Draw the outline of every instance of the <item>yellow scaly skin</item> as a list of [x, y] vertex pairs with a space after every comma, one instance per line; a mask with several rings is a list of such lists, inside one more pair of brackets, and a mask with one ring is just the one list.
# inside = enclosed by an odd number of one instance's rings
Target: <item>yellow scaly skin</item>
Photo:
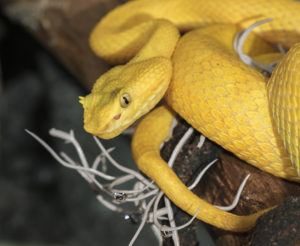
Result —
[[[240, 158], [257, 167], [276, 176], [292, 180], [299, 181], [300, 179], [292, 165], [280, 139], [274, 130], [269, 110], [265, 79], [260, 73], [242, 63], [235, 55], [231, 44], [237, 29], [230, 25], [218, 25], [191, 31], [181, 38], [173, 55], [174, 72], [166, 97], [167, 103], [178, 113], [200, 132], [226, 149], [234, 153]], [[183, 66], [183, 61], [190, 66]]]
[[272, 74], [271, 78], [268, 83], [268, 93], [271, 111], [272, 111], [274, 122], [284, 142], [286, 148], [290, 155], [292, 162], [296, 168], [299, 175], [300, 172], [300, 72], [300, 44], [298, 43], [290, 49], [287, 55], [282, 59], [277, 68]]
[[159, 107], [145, 117], [138, 126], [134, 135], [132, 143], [133, 155], [139, 169], [154, 181], [174, 204], [181, 208], [192, 216], [197, 214], [197, 218], [216, 227], [227, 230], [238, 232], [246, 231], [252, 228], [258, 217], [268, 210], [263, 210], [250, 215], [244, 216], [235, 215], [218, 209], [196, 195], [186, 187], [174, 172], [160, 156], [160, 145], [171, 136], [170, 130], [174, 117], [171, 111], [166, 107]]
[[[266, 40], [282, 44], [287, 47], [300, 40], [299, 30], [300, 16], [299, 17], [300, 4], [295, 1], [277, 0], [271, 2], [255, 0], [244, 1], [232, 0], [223, 1], [217, 0], [209, 2], [200, 0], [171, 0], [157, 1], [140, 0], [128, 3], [112, 11], [95, 27], [90, 40], [91, 46], [97, 54], [112, 63], [129, 62], [125, 65], [115, 67], [97, 80], [91, 94], [81, 99], [84, 109], [84, 126], [87, 131], [102, 138], [111, 138], [118, 135], [127, 127], [154, 107], [168, 89], [166, 98], [169, 105], [195, 128], [251, 164], [273, 174], [290, 180], [299, 181], [297, 173], [293, 167], [272, 122], [270, 115], [264, 78], [257, 72], [239, 61], [232, 50], [233, 38], [238, 29], [235, 25], [217, 25], [188, 33], [178, 42], [179, 36], [177, 28], [184, 31], [214, 23], [235, 23], [242, 27], [259, 18], [272, 17], [274, 20], [255, 31], [259, 36]], [[204, 213], [199, 213], [198, 218], [225, 230], [244, 231], [252, 227], [260, 213], [247, 216], [238, 216], [218, 210], [190, 192], [159, 157], [159, 145], [155, 141], [162, 142], [166, 136], [162, 123], [151, 116], [155, 111], [141, 123], [147, 126], [141, 131], [137, 130], [133, 140], [133, 153], [138, 166], [144, 173], [152, 178], [174, 203], [184, 210], [193, 215], [197, 208], [204, 209]], [[256, 55], [273, 50], [259, 38], [253, 37], [248, 43], [246, 50], [249, 54]], [[168, 117], [168, 113], [162, 113], [160, 117]], [[144, 135], [145, 131], [151, 131], [150, 135]], [[163, 135], [156, 136], [161, 130]], [[147, 150], [141, 146], [148, 146]]]

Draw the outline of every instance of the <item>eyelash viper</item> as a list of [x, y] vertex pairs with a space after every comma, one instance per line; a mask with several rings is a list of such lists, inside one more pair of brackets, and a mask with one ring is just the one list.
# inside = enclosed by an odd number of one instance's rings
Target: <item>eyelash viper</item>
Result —
[[[206, 136], [249, 163], [276, 176], [299, 182], [300, 96], [300, 79], [297, 71], [300, 67], [300, 45], [293, 45], [300, 41], [300, 3], [293, 0], [250, 0], [246, 1], [232, 0], [216, 0], [212, 1], [196, 0], [151, 0], [139, 0], [129, 2], [113, 10], [96, 25], [90, 37], [90, 45], [95, 53], [113, 64], [128, 63], [116, 66], [100, 77], [96, 82], [90, 95], [79, 99], [84, 108], [84, 126], [87, 131], [102, 138], [108, 139], [117, 136], [131, 124], [154, 108], [164, 95], [168, 106]], [[256, 220], [265, 210], [246, 216], [240, 216], [221, 211], [206, 202], [189, 191], [160, 157], [160, 145], [169, 135], [173, 115], [168, 107], [159, 107], [146, 116], [139, 125], [133, 138], [132, 147], [134, 158], [140, 170], [154, 180], [157, 184], [176, 205], [193, 216], [200, 207], [197, 218], [222, 229], [239, 232], [248, 230], [254, 225]], [[233, 40], [238, 31], [256, 20], [268, 17], [274, 20], [258, 28], [246, 44], [244, 51], [252, 56], [272, 52], [271, 46], [266, 42], [279, 43], [287, 48], [294, 46], [280, 62], [268, 83], [260, 73], [244, 64], [239, 60], [233, 49]], [[180, 38], [179, 31], [187, 33]]]

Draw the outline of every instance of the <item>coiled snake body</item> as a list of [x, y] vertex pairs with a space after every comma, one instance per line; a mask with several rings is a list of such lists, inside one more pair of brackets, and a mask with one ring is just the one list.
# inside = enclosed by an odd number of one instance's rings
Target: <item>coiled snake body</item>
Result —
[[[181, 116], [195, 128], [209, 138], [249, 163], [276, 176], [299, 182], [300, 114], [300, 45], [295, 44], [300, 41], [300, 3], [292, 0], [251, 0], [247, 1], [229, 0], [224, 1], [180, 0], [138, 0], [124, 4], [111, 12], [98, 23], [91, 34], [90, 43], [94, 52], [111, 63], [128, 63], [113, 68], [98, 79], [93, 88], [91, 94], [81, 99], [84, 109], [84, 126], [87, 131], [102, 138], [113, 138], [143, 115], [150, 111], [164, 96], [169, 107]], [[227, 230], [242, 231], [250, 229], [263, 211], [247, 216], [239, 216], [218, 210], [189, 191], [161, 158], [159, 151], [161, 143], [169, 137], [173, 114], [168, 107], [159, 107], [146, 116], [139, 125], [133, 139], [132, 148], [134, 157], [140, 170], [153, 179], [157, 184], [175, 204], [193, 216], [199, 207], [198, 218], [217, 227]], [[268, 82], [258, 71], [242, 63], [233, 50], [234, 37], [242, 28], [261, 18], [272, 18], [273, 21], [258, 28], [245, 45], [245, 52], [251, 55], [257, 55], [272, 52], [272, 48], [267, 42], [279, 43], [287, 48], [293, 46], [280, 62]], [[180, 38], [179, 31], [188, 32]]]

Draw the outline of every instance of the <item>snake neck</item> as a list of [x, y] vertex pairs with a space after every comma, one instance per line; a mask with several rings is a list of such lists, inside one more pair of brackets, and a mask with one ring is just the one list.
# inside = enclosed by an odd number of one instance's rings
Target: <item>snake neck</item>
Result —
[[[136, 25], [129, 25], [125, 31], [120, 31], [121, 39], [124, 32], [129, 40], [125, 52], [121, 45], [116, 48], [108, 51], [106, 45], [100, 47], [101, 53], [105, 58], [109, 53], [112, 62], [126, 61], [130, 58], [129, 62], [124, 65], [113, 68], [105, 74], [100, 77], [95, 84], [91, 94], [81, 100], [84, 107], [84, 124], [85, 130], [93, 134], [106, 139], [112, 138], [118, 135], [142, 116], [154, 108], [164, 95], [170, 83], [172, 74], [172, 66], [171, 57], [173, 53], [179, 37], [179, 32], [175, 26], [170, 22], [162, 19], [156, 20], [148, 20]], [[113, 34], [118, 29], [110, 30], [103, 27], [103, 31], [110, 32], [106, 37]], [[130, 35], [133, 29], [135, 34]], [[118, 59], [113, 58], [118, 57]]]
[[176, 45], [180, 36], [178, 29], [170, 22], [166, 20], [162, 19], [155, 20], [149, 21], [148, 30], [149, 28], [148, 40], [144, 43], [139, 51], [129, 62], [129, 64], [152, 58], [159, 57], [170, 59], [174, 51]]

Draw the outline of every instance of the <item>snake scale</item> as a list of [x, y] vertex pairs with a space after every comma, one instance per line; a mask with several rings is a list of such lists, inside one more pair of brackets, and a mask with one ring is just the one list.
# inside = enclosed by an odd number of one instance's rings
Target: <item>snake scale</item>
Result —
[[[117, 136], [138, 119], [149, 112], [164, 97], [169, 107], [162, 106], [155, 109], [142, 119], [134, 135], [132, 145], [133, 156], [140, 170], [153, 180], [176, 205], [192, 215], [200, 208], [197, 218], [222, 229], [239, 232], [248, 230], [254, 225], [256, 220], [265, 210], [246, 216], [241, 216], [219, 210], [189, 191], [160, 156], [160, 146], [170, 135], [170, 130], [175, 112], [204, 135], [247, 162], [273, 175], [293, 181], [299, 182], [300, 114], [300, 44], [296, 45], [300, 40], [300, 2], [293, 0], [249, 0], [245, 1], [233, 0], [216, 0], [212, 1], [196, 0], [139, 0], [129, 2], [116, 8], [106, 15], [95, 27], [90, 37], [90, 44], [94, 52], [112, 64], [119, 64], [101, 76], [96, 82], [90, 94], [79, 99], [84, 108], [84, 126], [87, 131], [102, 138], [108, 139]], [[286, 48], [291, 48], [278, 64], [269, 80], [258, 71], [242, 62], [236, 54], [233, 48], [234, 39], [238, 32], [261, 18], [272, 18], [272, 21], [257, 28], [245, 44], [244, 50], [248, 55], [257, 56], [274, 52], [270, 43], [280, 44]]]

